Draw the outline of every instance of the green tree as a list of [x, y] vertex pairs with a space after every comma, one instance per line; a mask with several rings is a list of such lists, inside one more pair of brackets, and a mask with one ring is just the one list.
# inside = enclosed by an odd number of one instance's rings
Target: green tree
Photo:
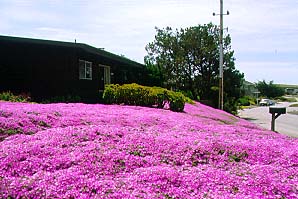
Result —
[[160, 68], [153, 63], [149, 61], [151, 60], [146, 59], [145, 62], [144, 74], [147, 75], [143, 78], [142, 83], [143, 85], [152, 86], [157, 86], [161, 87], [164, 81], [164, 77]]
[[260, 91], [261, 95], [265, 96], [269, 98], [273, 98], [283, 96], [285, 93], [284, 89], [280, 87], [276, 86], [278, 85], [273, 84], [273, 81], [269, 81], [268, 84], [264, 79], [263, 81], [259, 81], [256, 85], [257, 89]]
[[[209, 24], [201, 25], [178, 30], [179, 29], [174, 30], [169, 27], [162, 29], [156, 28], [157, 33], [154, 41], [150, 43], [145, 47], [148, 54], [145, 58], [146, 66], [149, 62], [151, 67], [155, 67], [160, 73], [160, 78], [163, 82], [164, 87], [187, 91], [191, 91], [193, 96], [199, 96], [201, 100], [210, 100], [213, 106], [217, 106], [218, 102], [219, 66], [219, 34], [218, 27], [210, 23]], [[225, 35], [223, 40], [224, 56], [224, 82], [225, 102], [227, 102], [227, 106], [235, 105], [236, 102], [240, 95], [240, 89], [244, 75], [235, 69], [234, 56], [233, 58], [234, 52], [231, 48], [231, 39], [229, 35]], [[226, 110], [231, 111], [226, 108]]]

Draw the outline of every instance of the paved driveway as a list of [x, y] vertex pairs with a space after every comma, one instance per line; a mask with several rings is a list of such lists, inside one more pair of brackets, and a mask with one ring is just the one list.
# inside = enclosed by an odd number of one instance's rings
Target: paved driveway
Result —
[[[294, 137], [298, 137], [298, 107], [290, 107], [288, 106], [292, 103], [283, 102], [276, 105], [277, 106], [287, 107], [287, 114], [282, 115], [278, 117], [275, 121], [275, 130], [280, 133], [288, 135]], [[254, 108], [246, 109], [239, 111], [239, 116], [242, 118], [249, 120], [254, 123], [266, 129], [271, 129], [271, 115], [269, 112], [269, 107], [256, 107]], [[288, 112], [293, 112], [297, 114], [291, 114]]]

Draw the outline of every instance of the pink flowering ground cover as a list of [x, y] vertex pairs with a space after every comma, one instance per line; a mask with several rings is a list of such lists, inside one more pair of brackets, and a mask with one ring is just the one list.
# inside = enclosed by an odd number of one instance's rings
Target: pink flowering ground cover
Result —
[[0, 198], [126, 198], [217, 198], [261, 198], [284, 199], [298, 198], [298, 138], [292, 138], [269, 131], [263, 130], [248, 122], [221, 111], [216, 110], [198, 103], [194, 105], [186, 104], [184, 113], [171, 112], [167, 110], [130, 106], [108, 105], [66, 104], [39, 104], [0, 102]]

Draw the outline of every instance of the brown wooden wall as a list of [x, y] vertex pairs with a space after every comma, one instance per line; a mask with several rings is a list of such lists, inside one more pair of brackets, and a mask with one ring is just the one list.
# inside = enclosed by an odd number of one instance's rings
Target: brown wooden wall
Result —
[[[143, 72], [143, 68], [132, 67], [115, 60], [107, 58], [98, 54], [91, 53], [80, 47], [73, 44], [68, 46], [66, 45], [55, 45], [46, 43], [14, 41], [6, 41], [0, 40], [0, 91], [25, 92], [29, 92], [34, 100], [39, 101], [56, 96], [68, 96], [66, 95], [80, 96], [83, 101], [88, 102], [95, 102], [99, 100], [99, 64], [111, 66], [111, 71], [114, 75], [111, 77], [112, 83], [141, 83]], [[79, 80], [79, 59], [92, 62], [92, 80]]]

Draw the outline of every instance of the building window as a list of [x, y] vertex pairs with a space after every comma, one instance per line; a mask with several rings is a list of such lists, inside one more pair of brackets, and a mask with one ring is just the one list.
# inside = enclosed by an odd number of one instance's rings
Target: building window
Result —
[[92, 80], [92, 62], [90, 62], [83, 60], [79, 60], [79, 79], [83, 79]]

